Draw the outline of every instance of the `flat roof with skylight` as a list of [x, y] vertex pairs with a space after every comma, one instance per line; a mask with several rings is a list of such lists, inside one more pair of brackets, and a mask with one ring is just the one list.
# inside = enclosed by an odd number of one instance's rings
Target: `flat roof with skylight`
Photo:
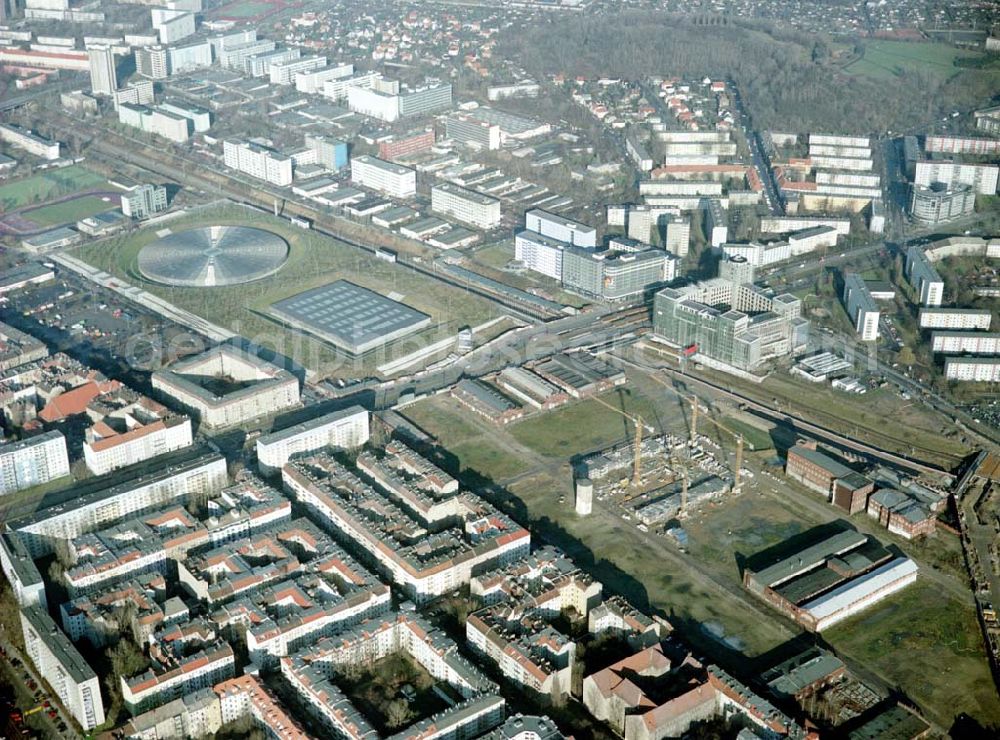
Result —
[[361, 354], [421, 330], [430, 324], [432, 317], [400, 302], [345, 280], [338, 281], [312, 289], [272, 304], [271, 315], [295, 328], [314, 335], [352, 354]]

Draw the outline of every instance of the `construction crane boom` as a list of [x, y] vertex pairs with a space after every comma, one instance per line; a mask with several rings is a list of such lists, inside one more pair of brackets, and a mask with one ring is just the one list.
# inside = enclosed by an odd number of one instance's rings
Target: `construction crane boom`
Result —
[[[737, 492], [741, 491], [742, 478], [741, 473], [743, 460], [744, 440], [743, 435], [730, 429], [707, 414], [706, 413], [705, 419], [719, 429], [727, 433], [736, 440], [736, 456], [734, 474], [734, 481], [733, 490]], [[697, 433], [696, 423], [698, 418], [699, 402], [697, 396], [691, 396], [692, 412], [691, 439], [692, 443]]]
[[593, 399], [607, 408], [619, 414], [635, 425], [635, 436], [633, 446], [633, 471], [631, 483], [635, 488], [639, 485], [641, 477], [641, 446], [643, 426], [643, 422], [641, 416], [634, 417], [600, 398], [595, 396]]

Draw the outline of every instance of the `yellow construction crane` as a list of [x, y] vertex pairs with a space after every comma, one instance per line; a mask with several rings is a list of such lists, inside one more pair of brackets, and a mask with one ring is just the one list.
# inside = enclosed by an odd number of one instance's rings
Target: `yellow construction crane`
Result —
[[[730, 429], [723, 424], [717, 421], [706, 414], [705, 419], [719, 429], [727, 433], [736, 440], [736, 457], [734, 475], [734, 483], [733, 490], [737, 492], [741, 491], [741, 473], [743, 458], [743, 454], [744, 438], [741, 434]], [[697, 425], [699, 414], [699, 402], [696, 395], [692, 395], [690, 400], [692, 405], [692, 416], [690, 430], [690, 439], [692, 443], [697, 435]]]
[[689, 479], [688, 464], [688, 460], [684, 458], [683, 463], [680, 459], [674, 452], [671, 452], [670, 459], [670, 463], [676, 477], [676, 471], [680, 470], [681, 476], [681, 500], [679, 513], [683, 516], [686, 512], [688, 500]]
[[[742, 435], [728, 428], [706, 414], [705, 418], [711, 423], [734, 438], [737, 444], [736, 455], [736, 461], [734, 473], [734, 491], [740, 492], [742, 481], [741, 473], [743, 458], [743, 451], [744, 439]], [[697, 434], [697, 429], [699, 414], [699, 407], [697, 396], [691, 396], [692, 408], [692, 415], [690, 427], [690, 441], [693, 442]], [[666, 388], [678, 397], [681, 401], [685, 398], [683, 394], [664, 380], [651, 373], [647, 373], [645, 376]], [[686, 484], [682, 493], [682, 507], [686, 502]], [[614, 410], [622, 413], [617, 409], [610, 407]]]
[[635, 426], [635, 436], [633, 444], [633, 473], [631, 483], [633, 487], [639, 486], [641, 475], [641, 449], [642, 433], [644, 426], [641, 416], [634, 417], [600, 398], [595, 396], [593, 400], [624, 417]]

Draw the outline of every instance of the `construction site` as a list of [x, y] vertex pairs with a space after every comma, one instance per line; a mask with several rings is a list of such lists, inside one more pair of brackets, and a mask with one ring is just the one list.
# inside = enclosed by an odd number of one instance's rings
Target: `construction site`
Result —
[[[645, 424], [640, 416], [633, 416], [596, 397], [597, 402], [627, 419], [634, 431], [634, 439], [587, 455], [575, 464], [575, 507], [577, 515], [586, 516], [592, 511], [593, 499], [621, 507], [621, 516], [626, 521], [636, 520], [641, 531], [663, 527], [676, 535], [676, 530], [668, 527], [671, 521], [685, 519], [692, 510], [728, 494], [739, 495], [745, 478], [753, 475], [743, 467], [744, 436], [710, 417], [696, 397], [691, 396], [689, 433], [686, 437], [668, 433], [655, 434], [652, 426]], [[736, 452], [731, 468], [718, 444], [698, 431], [699, 420], [711, 425], [734, 440]]]

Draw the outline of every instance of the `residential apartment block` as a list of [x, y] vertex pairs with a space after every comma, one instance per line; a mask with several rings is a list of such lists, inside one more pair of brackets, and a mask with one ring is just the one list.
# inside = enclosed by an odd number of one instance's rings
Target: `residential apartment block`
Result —
[[26, 654], [38, 672], [55, 691], [60, 701], [85, 730], [90, 730], [104, 723], [105, 717], [100, 682], [94, 671], [47, 614], [43, 607], [31, 606], [21, 610], [20, 615]]
[[880, 310], [865, 282], [858, 273], [847, 273], [844, 280], [845, 284], [842, 299], [849, 317], [854, 324], [857, 333], [863, 341], [875, 341], [879, 338]]
[[194, 357], [188, 358], [153, 373], [152, 387], [190, 411], [207, 427], [216, 428], [231, 426], [262, 417], [296, 406], [299, 402], [299, 380], [289, 372], [229, 345], [221, 345]]
[[[468, 582], [474, 570], [508, 562], [526, 553], [530, 544], [530, 534], [503, 514], [471, 494], [459, 494], [460, 525], [430, 532], [400, 499], [397, 488], [371, 487], [325, 452], [291, 461], [282, 470], [284, 485], [294, 498], [340, 538], [350, 541], [408, 597], [418, 602], [424, 602]], [[373, 506], [383, 512], [377, 519], [369, 516]]]
[[484, 230], [489, 230], [499, 227], [501, 219], [501, 208], [500, 201], [489, 196], [448, 183], [442, 183], [433, 186], [431, 190], [431, 210], [436, 213], [454, 218], [462, 222]]
[[224, 163], [226, 167], [237, 170], [256, 178], [283, 187], [290, 186], [293, 179], [293, 165], [292, 158], [281, 154], [273, 150], [249, 142], [231, 141], [223, 141], [224, 153]]
[[57, 479], [69, 476], [70, 472], [65, 437], [59, 431], [51, 431], [15, 442], [0, 444], [0, 496], [13, 493]]
[[328, 447], [349, 450], [363, 446], [369, 440], [369, 412], [360, 406], [351, 406], [258, 438], [256, 445], [258, 464], [262, 473], [268, 475], [278, 473], [291, 457], [298, 454], [314, 452]]
[[918, 246], [912, 246], [907, 249], [905, 270], [908, 281], [919, 294], [919, 301], [922, 306], [933, 307], [941, 306], [943, 300], [944, 284], [943, 280], [933, 265], [922, 247]]
[[366, 155], [351, 158], [351, 181], [357, 184], [380, 192], [392, 197], [406, 199], [414, 197], [416, 193], [416, 170]]

